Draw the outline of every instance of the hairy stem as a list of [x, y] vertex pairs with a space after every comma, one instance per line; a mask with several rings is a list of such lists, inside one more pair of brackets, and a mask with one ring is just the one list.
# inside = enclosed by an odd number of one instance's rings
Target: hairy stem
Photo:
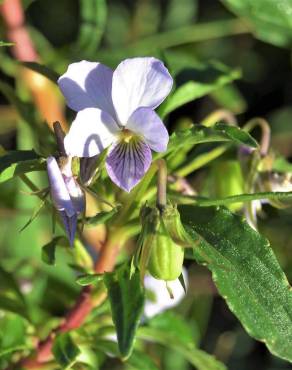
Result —
[[165, 160], [161, 159], [160, 159], [155, 162], [158, 168], [157, 185], [157, 206], [160, 211], [163, 211], [166, 205], [167, 201], [166, 188], [167, 190], [167, 168]]

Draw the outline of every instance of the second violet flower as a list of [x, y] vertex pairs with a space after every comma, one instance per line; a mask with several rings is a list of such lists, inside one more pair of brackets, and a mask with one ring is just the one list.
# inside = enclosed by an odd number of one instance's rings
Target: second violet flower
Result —
[[151, 150], [162, 153], [166, 150], [169, 138], [166, 128], [154, 109], [159, 106], [171, 91], [173, 81], [168, 71], [161, 61], [151, 57], [126, 59], [113, 71], [102, 63], [83, 61], [69, 65], [67, 72], [59, 78], [58, 83], [69, 107], [78, 112], [64, 141], [65, 148], [68, 155], [82, 157], [91, 157], [99, 154], [105, 149], [110, 147], [106, 160], [106, 167], [109, 177], [120, 187], [128, 192], [139, 182], [150, 166], [152, 158]]

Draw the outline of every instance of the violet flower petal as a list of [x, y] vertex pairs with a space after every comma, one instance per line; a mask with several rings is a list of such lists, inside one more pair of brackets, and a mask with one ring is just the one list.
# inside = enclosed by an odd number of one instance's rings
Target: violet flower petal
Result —
[[77, 227], [77, 216], [75, 213], [73, 216], [69, 217], [66, 213], [65, 211], [60, 211], [59, 213], [65, 227], [66, 233], [67, 235], [71, 246], [73, 245], [76, 231]]
[[49, 180], [52, 200], [55, 206], [58, 211], [64, 211], [68, 217], [72, 217], [75, 213], [75, 210], [71, 200], [70, 196], [59, 167], [56, 160], [53, 156], [47, 157], [47, 169]]
[[116, 135], [120, 130], [112, 117], [107, 112], [94, 108], [86, 108], [78, 113], [70, 128], [69, 132], [64, 139], [64, 144], [67, 155], [82, 157], [91, 157], [101, 153], [103, 150], [116, 140]]
[[139, 182], [149, 168], [152, 158], [151, 151], [148, 145], [141, 140], [132, 139], [129, 143], [122, 142], [118, 142], [112, 146], [106, 160], [106, 168], [109, 176], [114, 183], [125, 191], [130, 192], [133, 187]]
[[138, 58], [126, 59], [119, 64], [113, 74], [112, 85], [112, 96], [113, 104], [115, 108], [118, 120], [121, 125], [126, 125], [129, 117], [137, 108], [142, 107], [156, 108], [164, 100], [171, 90], [173, 82], [172, 78], [163, 63], [157, 59], [150, 57], [145, 57], [143, 58]]
[[68, 177], [64, 176], [64, 180], [69, 193], [71, 198], [72, 204], [77, 215], [83, 212], [85, 207], [85, 199], [84, 194], [79, 185], [76, 181], [74, 177]]
[[80, 62], [70, 64], [66, 72], [58, 79], [58, 83], [61, 90], [67, 101], [68, 106], [75, 111], [79, 111], [85, 108], [95, 107], [105, 111], [115, 117], [115, 111], [113, 106], [111, 93], [112, 85], [112, 79], [113, 71], [108, 67], [100, 63], [96, 63], [83, 60]]
[[126, 128], [142, 136], [151, 149], [157, 152], [164, 152], [167, 148], [167, 146], [169, 139], [168, 131], [167, 130], [160, 118], [152, 109], [148, 108], [141, 107], [134, 111], [128, 120]]

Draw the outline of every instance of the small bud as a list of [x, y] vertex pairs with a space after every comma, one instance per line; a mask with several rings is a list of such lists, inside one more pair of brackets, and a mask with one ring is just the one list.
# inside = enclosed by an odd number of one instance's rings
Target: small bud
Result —
[[73, 243], [77, 225], [77, 218], [80, 213], [83, 212], [85, 204], [84, 195], [78, 184], [73, 176], [71, 168], [71, 157], [61, 157], [60, 162], [60, 168], [54, 156], [47, 157], [47, 167], [52, 201], [55, 207], [59, 212], [65, 227], [67, 235], [71, 246]]
[[188, 236], [181, 223], [179, 214], [176, 207], [168, 204], [161, 213], [158, 208], [146, 206], [141, 209], [141, 218], [143, 227], [143, 231], [141, 241], [141, 248], [139, 264], [142, 278], [144, 278], [146, 267], [153, 278], [169, 281], [177, 279], [181, 274], [184, 257], [184, 247], [188, 242]]

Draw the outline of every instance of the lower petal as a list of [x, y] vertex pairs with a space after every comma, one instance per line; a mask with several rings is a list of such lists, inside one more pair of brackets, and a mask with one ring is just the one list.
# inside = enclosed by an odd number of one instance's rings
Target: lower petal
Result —
[[149, 168], [151, 163], [152, 157], [150, 148], [145, 142], [141, 140], [134, 139], [127, 143], [123, 141], [118, 142], [112, 146], [106, 160], [106, 167], [109, 176], [114, 183], [125, 191], [130, 192], [133, 187], [137, 185]]

